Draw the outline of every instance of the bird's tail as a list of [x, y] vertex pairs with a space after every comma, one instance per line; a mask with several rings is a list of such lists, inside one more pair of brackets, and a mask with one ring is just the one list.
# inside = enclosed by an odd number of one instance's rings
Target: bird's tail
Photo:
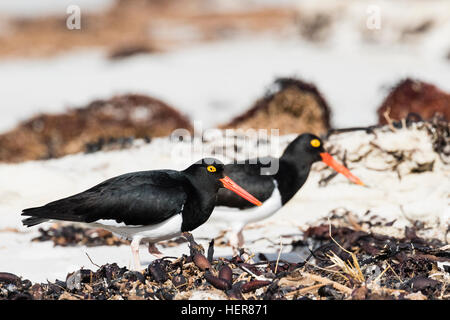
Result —
[[46, 210], [41, 207], [35, 207], [37, 208], [32, 208], [24, 209], [22, 212], [22, 216], [31, 216], [27, 218], [22, 220], [23, 225], [30, 227], [41, 223], [50, 220], [49, 217], [45, 217], [45, 212]]
[[30, 217], [22, 220], [23, 225], [28, 226], [26, 227], [31, 227], [41, 223], [44, 222], [48, 221], [50, 219], [45, 218], [35, 217]]

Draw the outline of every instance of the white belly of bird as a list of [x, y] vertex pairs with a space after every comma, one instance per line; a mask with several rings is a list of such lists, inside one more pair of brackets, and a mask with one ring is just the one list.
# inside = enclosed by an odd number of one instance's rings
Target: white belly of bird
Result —
[[271, 216], [279, 210], [282, 206], [281, 196], [279, 191], [277, 187], [275, 187], [271, 195], [262, 205], [240, 210], [240, 209], [223, 206], [216, 206], [212, 214], [212, 219], [219, 221], [225, 221], [229, 224], [234, 228], [238, 229], [244, 226], [249, 223], [256, 222], [262, 220]]
[[143, 242], [147, 241], [153, 243], [160, 241], [167, 240], [180, 235], [181, 234], [182, 218], [182, 214], [177, 214], [160, 223], [146, 226], [140, 225], [126, 225], [123, 223], [118, 223], [114, 220], [98, 220], [93, 223], [89, 223], [88, 226], [102, 228], [111, 231], [111, 232], [128, 239], [132, 239], [137, 237], [141, 238]]

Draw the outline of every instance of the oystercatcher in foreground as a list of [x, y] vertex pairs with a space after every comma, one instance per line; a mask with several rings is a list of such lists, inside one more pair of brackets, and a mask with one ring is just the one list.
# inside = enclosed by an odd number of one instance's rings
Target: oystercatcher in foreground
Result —
[[149, 252], [160, 258], [161, 254], [155, 246], [156, 242], [169, 239], [177, 236], [184, 232], [192, 231], [207, 221], [213, 211], [218, 190], [223, 187], [228, 189], [255, 205], [262, 205], [258, 200], [236, 184], [228, 177], [224, 175], [224, 166], [220, 161], [213, 158], [205, 158], [195, 163], [183, 171], [167, 170], [157, 170], [128, 173], [107, 180], [81, 193], [49, 203], [41, 207], [31, 208], [23, 210], [22, 216], [32, 216], [23, 220], [23, 224], [29, 227], [50, 220], [60, 220], [86, 223], [90, 226], [104, 228], [114, 233], [132, 240], [131, 247], [134, 259], [134, 266], [136, 270], [140, 270], [139, 251], [139, 245], [141, 241], [149, 242]]
[[[289, 201], [305, 183], [313, 163], [321, 160], [356, 184], [363, 185], [363, 183], [344, 166], [338, 163], [329, 153], [325, 152], [321, 139], [311, 134], [301, 134], [288, 145], [283, 154], [279, 159], [271, 157], [252, 159], [248, 159], [243, 163], [225, 165], [225, 174], [230, 177], [262, 202], [262, 206], [252, 207], [247, 203], [226, 190], [219, 190], [216, 206], [213, 212], [213, 219], [224, 220], [230, 225], [232, 234], [230, 241], [234, 250], [243, 246], [244, 242], [242, 231], [246, 224], [258, 221], [271, 216]], [[269, 161], [279, 161], [278, 171], [264, 172], [261, 169], [268, 168]]]

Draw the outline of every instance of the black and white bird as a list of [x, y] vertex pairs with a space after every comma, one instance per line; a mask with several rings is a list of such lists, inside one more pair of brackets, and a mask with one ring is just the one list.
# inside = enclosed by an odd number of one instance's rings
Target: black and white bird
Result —
[[134, 260], [134, 268], [140, 271], [139, 246], [141, 242], [149, 242], [149, 253], [161, 258], [161, 252], [155, 247], [155, 243], [178, 236], [184, 232], [192, 231], [207, 221], [214, 208], [218, 190], [225, 187], [254, 205], [262, 205], [259, 201], [239, 186], [228, 177], [224, 175], [224, 166], [219, 160], [212, 158], [205, 158], [195, 163], [183, 171], [167, 170], [159, 170], [143, 171], [124, 174], [107, 180], [83, 192], [52, 202], [40, 207], [24, 209], [21, 215], [30, 217], [23, 220], [23, 224], [29, 227], [51, 220], [60, 220], [84, 223], [92, 227], [101, 227], [118, 235], [132, 240], [131, 247]]
[[[261, 206], [253, 207], [227, 190], [219, 190], [216, 206], [211, 219], [224, 221], [228, 224], [231, 230], [230, 242], [234, 250], [241, 248], [244, 244], [243, 230], [246, 225], [270, 217], [286, 204], [297, 192], [307, 180], [312, 164], [318, 161], [322, 161], [343, 175], [356, 184], [363, 185], [363, 183], [344, 166], [338, 163], [329, 153], [325, 152], [321, 139], [313, 134], [301, 134], [289, 144], [280, 158], [269, 157], [252, 159], [248, 159], [243, 163], [234, 163], [225, 165], [225, 174], [230, 177], [262, 202]], [[278, 161], [278, 170], [264, 170], [271, 161]]]

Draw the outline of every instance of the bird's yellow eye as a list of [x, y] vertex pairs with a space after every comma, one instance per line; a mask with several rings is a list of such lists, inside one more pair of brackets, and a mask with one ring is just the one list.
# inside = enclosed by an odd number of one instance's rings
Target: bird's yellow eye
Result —
[[314, 139], [310, 141], [311, 146], [315, 147], [316, 148], [320, 146], [321, 144], [321, 143], [318, 139]]
[[216, 172], [216, 167], [211, 165], [207, 167], [207, 170], [210, 172]]

